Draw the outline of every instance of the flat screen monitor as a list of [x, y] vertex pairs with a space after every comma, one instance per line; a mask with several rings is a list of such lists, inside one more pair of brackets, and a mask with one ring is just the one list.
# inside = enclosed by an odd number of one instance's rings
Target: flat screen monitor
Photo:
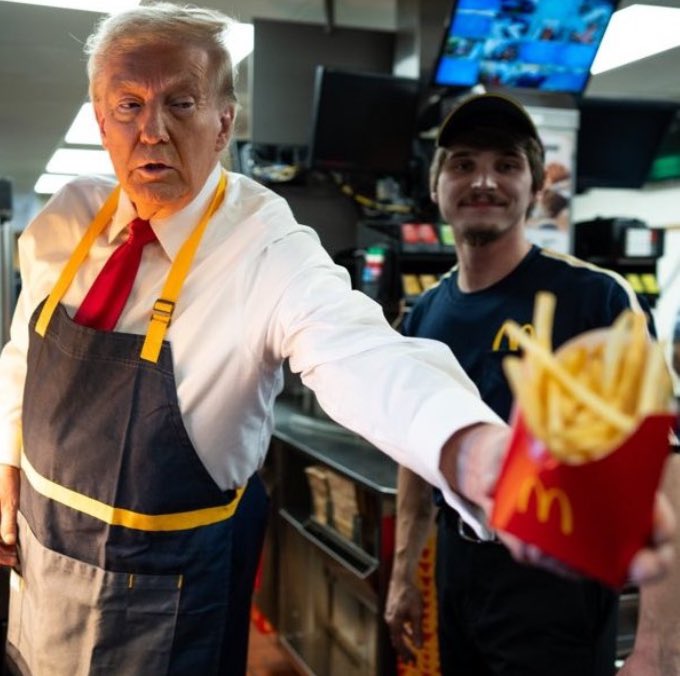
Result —
[[419, 93], [418, 80], [390, 75], [352, 72], [319, 66], [316, 73], [309, 161], [311, 168], [345, 172], [388, 174], [402, 174], [407, 171], [412, 154]]
[[591, 65], [618, 0], [457, 0], [454, 4], [433, 72], [433, 85], [453, 88], [469, 88], [478, 84], [494, 87], [528, 89], [579, 94], [586, 88]]
[[678, 104], [670, 101], [646, 101], [599, 98], [583, 98], [579, 106], [579, 125], [577, 141], [576, 184], [577, 193], [594, 187], [639, 189], [649, 180], [652, 163], [675, 117]]
[[353, 28], [338, 27], [329, 32], [321, 25], [262, 19], [254, 19], [254, 49], [249, 66], [249, 76], [251, 81], [250, 122], [250, 140], [255, 144], [283, 146], [303, 146], [308, 145], [316, 68], [320, 65], [359, 72], [391, 73], [394, 60], [395, 36], [393, 32]]

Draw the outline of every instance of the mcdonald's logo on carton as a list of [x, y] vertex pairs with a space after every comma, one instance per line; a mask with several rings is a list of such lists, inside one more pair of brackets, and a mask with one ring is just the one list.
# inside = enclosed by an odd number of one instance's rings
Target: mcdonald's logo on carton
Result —
[[[538, 546], [544, 553], [557, 559], [579, 572], [617, 588], [626, 582], [630, 560], [650, 539], [654, 499], [668, 453], [668, 430], [674, 422], [674, 415], [657, 414], [646, 417], [627, 439], [614, 451], [600, 459], [579, 465], [570, 465], [557, 461], [542, 444], [532, 437], [520, 413], [513, 420], [513, 437], [494, 492], [494, 509], [489, 523], [495, 528], [514, 535], [524, 541]], [[609, 490], [618, 486], [626, 489]]]
[[531, 502], [531, 496], [535, 496], [536, 513], [539, 523], [545, 523], [550, 519], [552, 505], [555, 505], [555, 510], [559, 516], [560, 532], [565, 535], [571, 535], [574, 529], [573, 510], [569, 499], [565, 491], [559, 487], [546, 488], [537, 475], [525, 477], [518, 492], [517, 507], [519, 512], [527, 512]]

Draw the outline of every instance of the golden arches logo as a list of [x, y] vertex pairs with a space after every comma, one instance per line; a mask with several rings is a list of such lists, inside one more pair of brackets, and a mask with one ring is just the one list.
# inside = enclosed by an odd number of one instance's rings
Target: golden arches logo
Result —
[[[505, 321], [500, 327], [495, 336], [492, 346], [492, 351], [500, 351], [503, 340], [506, 337], [508, 345], [508, 350], [513, 351], [517, 351], [519, 346], [516, 339], [514, 339], [507, 335], [507, 326], [509, 322]], [[521, 330], [525, 332], [529, 337], [534, 337], [535, 332], [532, 324], [528, 323], [521, 326]]]
[[560, 516], [560, 529], [563, 535], [570, 535], [573, 531], [573, 514], [571, 504], [565, 492], [559, 488], [546, 489], [538, 477], [529, 477], [524, 480], [520, 488], [517, 501], [518, 511], [524, 512], [528, 511], [531, 495], [535, 493], [537, 518], [540, 523], [544, 523], [548, 521], [553, 503], [557, 504]]

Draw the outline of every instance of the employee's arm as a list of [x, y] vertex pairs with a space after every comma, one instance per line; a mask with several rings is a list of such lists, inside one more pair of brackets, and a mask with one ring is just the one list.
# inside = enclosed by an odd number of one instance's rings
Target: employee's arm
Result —
[[[677, 558], [680, 554], [680, 532], [676, 528], [675, 536], [676, 562], [668, 576], [661, 582], [643, 587], [640, 593], [640, 606], [637, 631], [633, 652], [620, 672], [620, 676], [668, 676], [680, 673], [680, 566]], [[680, 517], [680, 455], [675, 454], [668, 461], [664, 477], [663, 490], [671, 501], [676, 517]]]
[[423, 611], [422, 596], [416, 584], [416, 570], [425, 544], [431, 531], [434, 513], [434, 507], [432, 499], [432, 487], [415, 473], [401, 465], [398, 472], [397, 491], [397, 507], [395, 535], [395, 551], [385, 611], [385, 619], [388, 625], [392, 643], [399, 657], [406, 662], [415, 662], [415, 655], [409, 646], [409, 642], [418, 649], [422, 646], [422, 615]]

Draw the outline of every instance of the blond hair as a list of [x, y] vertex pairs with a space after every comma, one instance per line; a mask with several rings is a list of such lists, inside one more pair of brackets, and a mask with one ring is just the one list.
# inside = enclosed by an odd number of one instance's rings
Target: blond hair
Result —
[[182, 6], [164, 2], [143, 6], [103, 18], [86, 41], [84, 50], [88, 58], [87, 68], [91, 101], [97, 100], [96, 86], [100, 73], [108, 58], [125, 52], [145, 44], [158, 43], [198, 46], [207, 52], [212, 62], [212, 75], [215, 94], [222, 100], [236, 102], [235, 87], [235, 74], [230, 53], [226, 43], [226, 37], [234, 21], [229, 17], [217, 11], [190, 6]]

